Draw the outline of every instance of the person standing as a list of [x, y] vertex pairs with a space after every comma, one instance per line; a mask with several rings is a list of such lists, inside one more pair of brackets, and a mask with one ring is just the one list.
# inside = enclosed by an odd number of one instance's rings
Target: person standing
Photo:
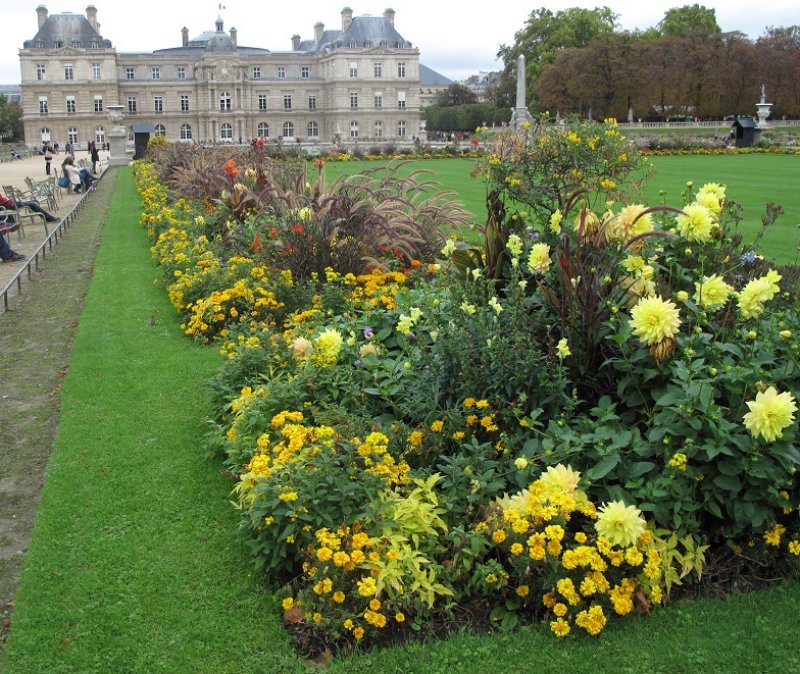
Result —
[[53, 155], [49, 146], [50, 145], [46, 145], [44, 150], [44, 154], [46, 173], [49, 176], [51, 173], [51, 163]]
[[92, 173], [96, 175], [97, 173], [97, 165], [99, 161], [99, 154], [98, 150], [94, 141], [90, 142], [90, 153], [92, 164]]

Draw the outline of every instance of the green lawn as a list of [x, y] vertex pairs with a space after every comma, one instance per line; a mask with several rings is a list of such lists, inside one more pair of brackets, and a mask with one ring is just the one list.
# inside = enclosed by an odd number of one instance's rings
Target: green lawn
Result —
[[[202, 438], [207, 407], [200, 387], [221, 362], [215, 349], [198, 345], [181, 335], [176, 316], [159, 284], [144, 232], [138, 224], [138, 202], [128, 168], [121, 171], [86, 307], [81, 317], [69, 371], [62, 390], [59, 429], [15, 607], [5, 662], [5, 674], [100, 673], [296, 673], [313, 671], [292, 651], [280, 621], [280, 607], [261, 579], [252, 575], [245, 543], [235, 535], [237, 516], [228, 500], [231, 483], [221, 475], [221, 463], [203, 460]], [[665, 610], [614, 622], [598, 639], [583, 637], [557, 641], [543, 625], [509, 634], [459, 635], [339, 658], [327, 671], [337, 674], [423, 673], [562, 674], [782, 672], [800, 674], [796, 634], [800, 585], [795, 583], [723, 600], [680, 602]]]
[[[681, 195], [690, 179], [698, 187], [707, 182], [717, 182], [727, 185], [727, 196], [742, 205], [744, 218], [740, 228], [747, 241], [752, 241], [760, 228], [760, 218], [766, 202], [781, 204], [786, 211], [765, 235], [761, 251], [765, 256], [782, 263], [796, 262], [797, 248], [800, 243], [800, 200], [797, 196], [797, 187], [800, 183], [800, 157], [787, 155], [750, 154], [742, 155], [651, 157], [656, 169], [643, 197], [650, 204], [662, 203], [661, 190], [666, 192], [665, 200], [669, 205], [682, 206]], [[472, 213], [478, 223], [485, 223], [485, 185], [481, 180], [470, 177], [475, 161], [464, 159], [422, 160], [409, 164], [409, 168], [423, 168], [446, 189], [457, 194], [467, 210]], [[327, 178], [331, 180], [344, 173], [353, 173], [378, 166], [381, 162], [367, 161], [327, 162], [325, 169]]]

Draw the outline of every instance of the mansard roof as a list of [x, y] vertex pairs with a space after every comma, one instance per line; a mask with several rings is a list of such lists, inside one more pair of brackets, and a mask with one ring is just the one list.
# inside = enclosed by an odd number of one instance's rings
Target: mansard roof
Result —
[[447, 77], [420, 63], [419, 66], [419, 70], [420, 86], [448, 86], [454, 82]]
[[34, 48], [39, 44], [43, 44], [45, 49], [49, 49], [80, 44], [81, 48], [89, 48], [92, 43], [96, 43], [100, 48], [112, 48], [111, 40], [104, 39], [88, 20], [85, 16], [71, 13], [62, 13], [48, 16], [33, 39], [23, 42], [23, 48]]
[[364, 48], [372, 47], [403, 48], [411, 48], [412, 44], [401, 36], [392, 23], [383, 16], [358, 16], [352, 18], [352, 21], [346, 31], [336, 30], [325, 30], [318, 45], [314, 39], [305, 40], [300, 43], [300, 51], [322, 51], [326, 49], [347, 47]]

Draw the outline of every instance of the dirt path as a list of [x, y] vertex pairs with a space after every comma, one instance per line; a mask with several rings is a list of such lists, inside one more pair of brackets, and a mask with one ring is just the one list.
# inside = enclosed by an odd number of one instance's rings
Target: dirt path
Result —
[[23, 284], [21, 297], [14, 297], [11, 311], [0, 314], [0, 664], [2, 664], [2, 646], [11, 623], [14, 597], [30, 532], [34, 524], [37, 506], [58, 421], [58, 396], [60, 381], [67, 370], [75, 331], [91, 280], [94, 261], [116, 181], [116, 170], [111, 170], [103, 179], [76, 221], [52, 251], [32, 281]]

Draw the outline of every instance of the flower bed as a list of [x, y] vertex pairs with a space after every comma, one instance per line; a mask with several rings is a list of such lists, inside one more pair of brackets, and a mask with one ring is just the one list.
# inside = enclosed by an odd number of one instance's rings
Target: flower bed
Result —
[[174, 201], [166, 196], [170, 178], [157, 172], [170, 161], [134, 165], [154, 253], [165, 271], [167, 290], [188, 335], [218, 345], [226, 361], [210, 385], [216, 405], [208, 450], [220, 453], [236, 482], [232, 493], [258, 567], [281, 592], [284, 620], [305, 650], [380, 640], [472, 612], [507, 630], [524, 621], [545, 619], [556, 636], [600, 633], [611, 617], [647, 611], [665, 601], [676, 585], [699, 580], [710, 549], [749, 554], [785, 575], [799, 571], [800, 539], [796, 397], [799, 390], [797, 267], [776, 269], [740, 244], [724, 186], [712, 183], [688, 189], [683, 209], [616, 204], [639, 157], [611, 123], [571, 127], [567, 133], [541, 126], [533, 135], [497, 137], [478, 170], [486, 179], [490, 217], [480, 249], [443, 236], [441, 225], [463, 217], [450, 206], [426, 197], [415, 180], [369, 175], [324, 185], [324, 161], [317, 160], [315, 181], [300, 173], [281, 176], [258, 151], [217, 164], [223, 191]]

